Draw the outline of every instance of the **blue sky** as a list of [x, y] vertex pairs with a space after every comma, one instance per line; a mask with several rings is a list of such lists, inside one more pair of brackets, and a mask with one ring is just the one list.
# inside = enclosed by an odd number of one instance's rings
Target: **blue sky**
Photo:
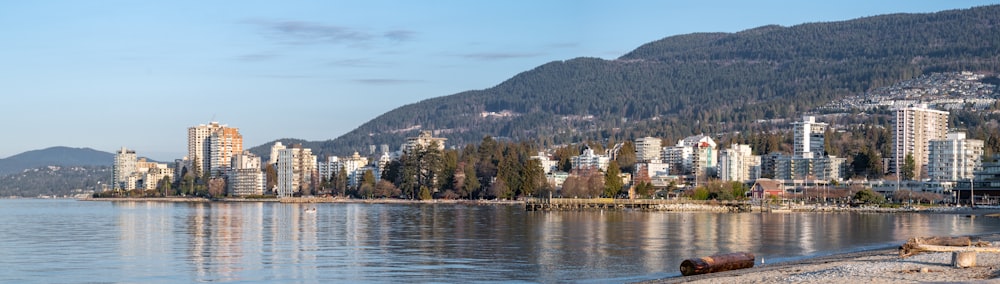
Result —
[[838, 21], [889, 13], [922, 13], [992, 4], [996, 1], [518, 1], [6, 1], [0, 4], [0, 94], [4, 107], [0, 115], [6, 139], [0, 144], [0, 158], [53, 146], [87, 147], [110, 152], [122, 146], [159, 160], [171, 160], [186, 155], [186, 128], [214, 120], [240, 129], [247, 148], [281, 138], [332, 139], [389, 110], [424, 99], [493, 86], [519, 73], [551, 61], [583, 57], [615, 58], [641, 45], [668, 36], [697, 32], [734, 32], [768, 24], [793, 25], [811, 22]]

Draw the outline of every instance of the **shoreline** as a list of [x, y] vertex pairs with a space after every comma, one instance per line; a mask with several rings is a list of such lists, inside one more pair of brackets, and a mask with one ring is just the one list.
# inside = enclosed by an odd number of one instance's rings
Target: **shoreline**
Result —
[[526, 202], [515, 200], [443, 200], [439, 199], [431, 200], [384, 199], [361, 199], [328, 197], [290, 198], [231, 198], [209, 199], [197, 197], [148, 197], [132, 198], [128, 197], [100, 198], [87, 197], [74, 199], [78, 201], [96, 201], [119, 202], [162, 202], [185, 203], [238, 203], [249, 202], [280, 203], [342, 203], [365, 204], [458, 204], [481, 205], [522, 205]]
[[[938, 282], [979, 282], [1000, 280], [1000, 253], [977, 253], [977, 266], [966, 268], [956, 268], [950, 265], [952, 254], [947, 252], [927, 252], [905, 258], [899, 258], [898, 245], [813, 257], [791, 261], [760, 265], [760, 259], [755, 259], [758, 265], [752, 268], [689, 276], [676, 276], [659, 279], [637, 282], [646, 284], [659, 283], [848, 283], [915, 283]], [[968, 236], [990, 242], [996, 247], [1000, 247], [1000, 232]]]

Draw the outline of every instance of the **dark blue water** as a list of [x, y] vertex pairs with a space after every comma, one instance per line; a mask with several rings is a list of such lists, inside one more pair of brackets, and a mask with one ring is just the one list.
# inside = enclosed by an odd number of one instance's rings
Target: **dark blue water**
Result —
[[[368, 282], [372, 283], [413, 282], [618, 282], [639, 281], [677, 275], [680, 262], [686, 258], [745, 250], [772, 261], [898, 244], [913, 236], [965, 235], [1000, 231], [1000, 221], [993, 218], [971, 219], [951, 214], [871, 214], [821, 213], [761, 214], [638, 212], [525, 212], [521, 206], [472, 206], [452, 204], [320, 204], [102, 202], [18, 199], [0, 201], [0, 283], [75, 283], [88, 282], [169, 283], [188, 282]], [[303, 209], [316, 207], [315, 214]]]

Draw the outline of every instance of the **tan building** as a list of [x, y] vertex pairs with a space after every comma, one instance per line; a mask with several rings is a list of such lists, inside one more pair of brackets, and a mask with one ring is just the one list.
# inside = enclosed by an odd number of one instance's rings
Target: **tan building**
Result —
[[217, 122], [212, 122], [207, 125], [202, 124], [198, 126], [188, 128], [188, 158], [191, 160], [193, 165], [197, 165], [195, 175], [203, 175], [204, 171], [208, 170], [212, 176], [217, 176], [226, 171], [230, 168], [233, 155], [243, 152], [243, 144], [242, 137], [237, 128], [232, 128], [225, 125], [221, 125]]
[[403, 152], [408, 153], [418, 147], [426, 148], [436, 142], [439, 150], [444, 150], [446, 138], [434, 137], [431, 131], [421, 131], [417, 137], [408, 137], [405, 144], [403, 146]]
[[635, 140], [636, 162], [652, 162], [657, 163], [662, 161], [661, 155], [662, 149], [662, 139], [651, 137], [644, 137]]
[[891, 171], [898, 173], [907, 155], [912, 155], [915, 162], [913, 177], [918, 180], [925, 175], [928, 162], [930, 140], [946, 139], [949, 112], [930, 109], [924, 104], [919, 104], [915, 106], [898, 109], [895, 114], [893, 133], [894, 139]]

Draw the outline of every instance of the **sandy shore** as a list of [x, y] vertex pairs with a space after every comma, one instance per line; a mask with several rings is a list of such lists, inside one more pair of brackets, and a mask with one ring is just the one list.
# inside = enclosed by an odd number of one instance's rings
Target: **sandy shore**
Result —
[[[897, 247], [868, 251], [834, 255], [784, 263], [756, 265], [754, 268], [701, 275], [685, 276], [649, 281], [642, 283], [919, 283], [938, 282], [961, 283], [1000, 283], [1000, 254], [990, 253], [977, 253], [977, 266], [969, 268], [956, 268], [951, 266], [952, 253], [925, 253], [905, 258], [899, 258]], [[993, 242], [993, 246], [1000, 246], [1000, 234], [978, 236], [981, 240]]]

